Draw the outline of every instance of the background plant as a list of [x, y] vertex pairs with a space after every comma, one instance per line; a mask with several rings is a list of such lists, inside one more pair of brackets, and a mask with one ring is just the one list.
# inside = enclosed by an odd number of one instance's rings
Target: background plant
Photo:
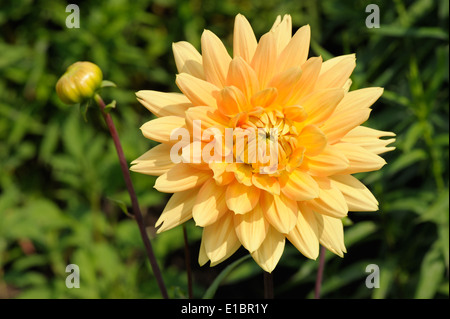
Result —
[[[152, 146], [140, 133], [139, 127], [153, 116], [136, 101], [134, 92], [143, 89], [177, 91], [174, 81], [176, 70], [171, 49], [172, 42], [186, 40], [198, 47], [203, 28], [211, 29], [231, 48], [234, 15], [241, 12], [248, 18], [259, 37], [278, 14], [291, 13], [295, 29], [309, 23], [312, 30], [312, 54], [325, 58], [355, 52], [358, 59], [351, 90], [371, 86], [383, 86], [386, 92], [375, 105], [368, 125], [374, 128], [397, 133], [396, 151], [383, 155], [389, 164], [380, 171], [358, 175], [380, 201], [380, 213], [350, 213], [345, 231], [348, 253], [344, 259], [327, 254], [321, 295], [325, 298], [440, 298], [449, 296], [449, 172], [448, 35], [449, 9], [447, 1], [417, 0], [376, 1], [380, 8], [380, 29], [365, 28], [367, 1], [302, 1], [252, 0], [228, 1], [138, 0], [86, 1], [80, 3], [80, 29], [65, 28], [67, 1], [0, 1], [0, 298], [161, 298], [148, 263], [136, 224], [123, 213], [118, 203], [130, 204], [112, 143], [98, 111], [90, 110], [86, 124], [78, 109], [65, 106], [57, 98], [54, 87], [59, 76], [75, 61], [88, 60], [100, 65], [107, 79], [117, 82], [118, 88], [101, 92], [105, 100], [117, 100], [117, 108], [112, 111], [128, 161], [136, 158]], [[192, 223], [188, 224], [195, 297], [263, 297], [262, 271], [240, 250], [228, 263], [213, 268], [199, 267], [196, 260], [201, 232]], [[274, 275], [275, 297], [312, 297], [317, 262], [308, 260], [288, 245]], [[182, 228], [178, 227], [152, 239], [170, 296], [176, 298], [187, 296]], [[153, 225], [169, 197], [153, 189], [153, 178], [133, 173], [133, 179], [150, 233], [154, 236]], [[81, 289], [68, 289], [65, 285], [65, 266], [70, 263], [79, 264], [81, 272]], [[366, 265], [379, 264], [381, 275], [380, 288], [370, 290], [364, 285]]]

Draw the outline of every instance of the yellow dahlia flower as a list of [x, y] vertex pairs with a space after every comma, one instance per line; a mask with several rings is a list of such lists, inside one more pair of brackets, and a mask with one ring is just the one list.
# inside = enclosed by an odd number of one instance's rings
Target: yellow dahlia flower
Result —
[[[144, 136], [161, 143], [134, 161], [131, 171], [158, 176], [155, 185], [156, 190], [173, 194], [156, 224], [159, 233], [179, 225], [193, 218], [197, 226], [203, 227], [199, 261], [201, 266], [209, 260], [212, 266], [224, 261], [242, 245], [265, 271], [272, 272], [282, 255], [287, 238], [302, 254], [311, 259], [317, 259], [320, 244], [341, 257], [346, 251], [341, 219], [350, 211], [377, 211], [378, 202], [367, 188], [351, 174], [377, 170], [386, 163], [378, 154], [392, 150], [388, 145], [395, 139], [382, 140], [378, 138], [395, 134], [361, 126], [368, 118], [371, 111], [370, 107], [382, 94], [383, 88], [367, 88], [349, 92], [351, 81], [349, 77], [356, 65], [354, 54], [340, 56], [323, 62], [321, 57], [308, 57], [310, 38], [310, 26], [303, 26], [292, 36], [291, 16], [278, 17], [270, 31], [263, 35], [258, 42], [247, 19], [239, 13], [235, 20], [232, 58], [221, 41], [212, 31], [204, 30], [201, 39], [201, 54], [190, 44], [184, 41], [172, 44], [178, 72], [176, 83], [182, 93], [165, 93], [146, 90], [137, 92], [138, 100], [158, 118], [145, 123], [141, 128]], [[189, 137], [182, 136], [181, 132], [189, 132]], [[255, 129], [256, 134], [246, 134]]]

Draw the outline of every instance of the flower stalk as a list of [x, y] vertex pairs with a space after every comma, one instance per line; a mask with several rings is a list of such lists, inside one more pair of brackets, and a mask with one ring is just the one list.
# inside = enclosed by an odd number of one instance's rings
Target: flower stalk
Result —
[[185, 249], [185, 262], [187, 275], [188, 295], [189, 299], [193, 299], [192, 278], [191, 264], [190, 253], [188, 238], [186, 226], [183, 223], [183, 233]]
[[314, 298], [316, 299], [320, 299], [320, 293], [323, 275], [324, 266], [325, 262], [325, 255], [326, 251], [324, 246], [321, 246], [320, 252], [319, 255], [319, 265], [317, 274], [316, 278], [315, 289]]
[[146, 251], [149, 260], [159, 288], [164, 299], [168, 299], [167, 290], [164, 283], [160, 269], [156, 260], [152, 246], [146, 230], [143, 218], [132, 182], [128, 167], [116, 128], [110, 114], [105, 111], [106, 106], [99, 94], [95, 94], [94, 98], [100, 109], [107, 125], [114, 143], [119, 159], [120, 165], [128, 192], [130, 196], [134, 218], [137, 222]]
[[272, 299], [274, 298], [273, 285], [273, 277], [272, 273], [267, 273], [269, 272], [264, 271], [264, 299]]

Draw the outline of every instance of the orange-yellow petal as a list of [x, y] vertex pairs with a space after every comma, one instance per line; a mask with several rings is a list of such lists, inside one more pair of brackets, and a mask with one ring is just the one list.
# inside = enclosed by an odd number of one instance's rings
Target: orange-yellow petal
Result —
[[214, 223], [220, 218], [221, 218], [224, 213], [228, 211], [227, 206], [225, 199], [225, 194], [226, 188], [222, 186], [217, 185], [214, 179], [209, 179], [200, 187], [192, 212], [193, 218], [197, 226], [204, 227]]
[[164, 117], [158, 118], [147, 122], [140, 128], [144, 136], [149, 139], [159, 142], [166, 143], [174, 143], [178, 140], [171, 140], [171, 136], [172, 132], [180, 128], [185, 128], [185, 120], [183, 117], [175, 116], [166, 116]]
[[246, 18], [242, 15], [238, 14], [235, 19], [233, 41], [233, 51], [234, 57], [242, 57], [247, 63], [251, 63], [255, 51], [257, 46], [257, 41], [252, 28], [250, 24]]
[[262, 36], [259, 42], [252, 60], [251, 65], [257, 74], [261, 89], [265, 89], [267, 84], [273, 76], [276, 69], [276, 65], [277, 51], [276, 45], [275, 38], [272, 32], [268, 32]]
[[247, 186], [252, 186], [252, 169], [250, 165], [243, 163], [231, 163], [226, 167], [226, 171], [229, 172], [234, 173], [235, 177], [238, 182]]
[[293, 93], [286, 105], [297, 105], [302, 98], [312, 93], [315, 87], [320, 71], [322, 63], [322, 57], [312, 57], [305, 62], [301, 67], [302, 71], [302, 76], [292, 89]]
[[155, 227], [159, 227], [156, 233], [160, 233], [173, 228], [183, 223], [192, 218], [192, 208], [195, 202], [196, 196], [198, 192], [198, 188], [191, 189], [173, 194], [167, 203], [162, 213], [156, 222]]
[[378, 202], [368, 188], [357, 179], [350, 175], [335, 175], [330, 178], [332, 185], [340, 190], [344, 197], [347, 203], [349, 211], [378, 211]]
[[212, 224], [203, 228], [202, 240], [204, 243], [205, 253], [211, 262], [210, 266], [215, 266], [226, 259], [234, 253], [241, 245], [234, 229], [233, 213], [225, 213], [219, 220]]
[[167, 144], [159, 144], [148, 151], [132, 162], [131, 171], [149, 175], [153, 175], [157, 176], [161, 175], [165, 173], [175, 165], [170, 157], [170, 150], [173, 145]]
[[340, 88], [334, 88], [330, 89], [316, 90], [314, 92], [307, 96], [301, 99], [298, 104], [303, 106], [308, 116], [305, 121], [305, 124], [312, 124], [319, 125], [326, 121], [332, 114], [337, 106], [344, 96], [344, 89]]
[[312, 210], [305, 204], [299, 204], [300, 210], [297, 223], [293, 230], [286, 236], [289, 241], [306, 257], [314, 260], [318, 257], [319, 251], [319, 231], [316, 219]]
[[373, 171], [378, 170], [386, 164], [386, 161], [381, 157], [356, 144], [344, 143], [338, 143], [332, 146], [337, 149], [348, 159], [349, 163], [349, 167], [338, 173], [341, 174], [352, 174], [356, 173]]
[[327, 138], [323, 132], [315, 125], [306, 125], [302, 130], [298, 138], [299, 144], [305, 148], [305, 155], [310, 156], [314, 156], [320, 154], [324, 150], [327, 145]]
[[331, 144], [336, 142], [354, 128], [363, 123], [368, 119], [371, 111], [369, 108], [381, 95], [383, 93], [383, 89], [379, 88], [368, 88], [357, 90], [347, 93], [337, 106], [332, 116], [322, 125], [321, 129], [327, 136]]
[[290, 98], [295, 92], [293, 88], [297, 82], [298, 83], [301, 77], [302, 73], [302, 69], [299, 67], [292, 67], [280, 73], [273, 77], [271, 81], [269, 82], [268, 86], [276, 88], [278, 93], [276, 103], [280, 105], [286, 105]]
[[236, 57], [230, 62], [227, 78], [226, 84], [229, 86], [234, 86], [238, 88], [242, 91], [245, 97], [250, 101], [250, 99], [259, 89], [259, 82], [257, 76], [255, 72], [247, 62], [241, 57]]
[[257, 204], [259, 200], [261, 190], [253, 186], [246, 186], [242, 184], [236, 180], [229, 184], [226, 189], [226, 203], [229, 209], [233, 211], [237, 214], [245, 214], [249, 212], [254, 209]]
[[272, 103], [274, 103], [277, 98], [278, 94], [278, 92], [276, 88], [267, 88], [265, 89], [260, 91], [255, 94], [251, 97], [251, 103], [254, 107], [258, 107], [259, 106], [263, 108], [269, 107]]
[[242, 112], [250, 110], [250, 105], [246, 97], [242, 91], [238, 88], [234, 86], [225, 86], [217, 95], [217, 102], [219, 111], [223, 114], [229, 116], [234, 116]]
[[218, 87], [211, 83], [200, 79], [189, 74], [185, 73], [181, 73], [176, 76], [176, 83], [178, 87], [190, 101], [194, 106], [206, 106], [217, 107], [216, 99], [214, 97], [214, 93], [220, 89]]
[[275, 229], [279, 232], [284, 234], [288, 234], [295, 226], [297, 221], [298, 215], [298, 207], [296, 201], [289, 198], [283, 194], [277, 195], [273, 195], [266, 192], [262, 192], [260, 196], [261, 200], [261, 206], [265, 217]]
[[311, 200], [307, 202], [314, 212], [336, 218], [342, 218], [348, 215], [348, 206], [345, 198], [341, 191], [336, 187], [332, 184], [329, 178], [316, 178], [316, 182], [318, 183], [319, 187], [319, 194], [318, 198]]
[[278, 16], [277, 19], [271, 29], [271, 32], [273, 32], [276, 44], [277, 51], [277, 55], [281, 53], [284, 49], [291, 39], [292, 35], [292, 20], [290, 15], [284, 14], [282, 21], [280, 16]]
[[179, 163], [162, 175], [157, 178], [154, 186], [158, 191], [163, 192], [170, 193], [174, 193], [190, 189], [196, 187], [200, 186], [210, 178], [213, 176], [210, 171], [203, 170], [199, 170], [194, 168], [190, 165], [185, 163]]
[[348, 55], [336, 57], [332, 59], [323, 63], [321, 73], [317, 81], [315, 90], [330, 88], [343, 88], [354, 69], [356, 65], [356, 58], [354, 54], [350, 54]]
[[137, 98], [140, 103], [144, 106], [151, 112], [158, 117], [170, 116], [173, 115], [182, 117], [187, 109], [193, 105], [188, 98], [184, 95], [180, 93], [168, 93], [149, 90], [141, 90], [136, 93]]
[[[207, 136], [203, 136], [203, 131], [209, 128], [213, 128], [219, 130], [224, 137], [224, 130], [228, 125], [228, 118], [223, 115], [216, 109], [212, 107], [204, 106], [199, 106], [197, 107], [192, 107], [187, 110], [185, 114], [186, 120], [186, 125], [190, 132], [193, 132], [193, 138], [198, 137], [202, 139]], [[201, 130], [202, 136], [196, 136], [196, 133], [192, 131], [197, 129]], [[210, 138], [207, 138], [206, 142], [209, 142]], [[200, 122], [193, 122], [198, 121]]]
[[253, 252], [260, 247], [262, 243], [266, 237], [270, 226], [268, 222], [264, 217], [261, 207], [258, 204], [254, 209], [246, 214], [234, 214], [234, 222], [236, 233], [241, 243], [249, 252]]
[[205, 80], [202, 62], [202, 57], [199, 52], [195, 49], [193, 45], [188, 42], [184, 41], [180, 41], [172, 44], [173, 51], [176, 65], [179, 73], [187, 73], [195, 77]]
[[309, 170], [310, 173], [315, 176], [328, 176], [343, 172], [343, 171], [349, 167], [349, 160], [345, 157], [343, 153], [333, 145], [327, 145], [323, 151], [319, 154], [315, 156], [305, 156], [302, 163], [301, 168]]
[[202, 35], [201, 40], [202, 54], [204, 71], [207, 81], [211, 83], [220, 88], [226, 85], [226, 79], [230, 61], [231, 63], [231, 58], [222, 42], [215, 34], [208, 30], [205, 30]]
[[279, 261], [283, 253], [285, 244], [285, 236], [279, 232], [273, 227], [269, 227], [269, 229], [264, 240], [258, 249], [251, 253], [252, 258], [256, 261], [261, 268], [267, 272], [271, 273], [275, 268]]
[[280, 185], [278, 179], [272, 176], [270, 176], [266, 174], [260, 174], [256, 173], [258, 174], [253, 174], [251, 177], [252, 184], [261, 189], [261, 190], [265, 190], [265, 191], [275, 195], [280, 195]]
[[328, 216], [320, 214], [315, 213], [316, 220], [318, 224], [318, 227], [320, 236], [319, 241], [321, 245], [322, 245], [332, 252], [341, 257], [343, 257], [343, 254], [347, 252], [345, 247], [344, 240], [344, 236], [343, 225], [341, 219], [335, 218]]
[[316, 181], [307, 173], [299, 169], [295, 169], [292, 173], [285, 173], [281, 174], [280, 179], [280, 185], [282, 193], [291, 199], [297, 201], [301, 201], [310, 200], [319, 196], [319, 187]]
[[345, 143], [349, 143], [358, 145], [375, 154], [381, 154], [395, 149], [395, 146], [387, 146], [395, 141], [395, 138], [387, 139], [380, 139], [380, 137], [390, 137], [395, 136], [395, 133], [391, 132], [382, 131], [362, 126], [357, 126], [346, 134], [341, 140], [341, 141]]
[[278, 72], [282, 72], [292, 67], [301, 67], [306, 61], [308, 57], [311, 30], [310, 32], [310, 26], [306, 25], [297, 30], [297, 31], [281, 53], [280, 54], [277, 61], [277, 68]]
[[223, 162], [211, 162], [210, 161], [209, 166], [212, 171], [214, 175], [213, 176], [214, 179], [218, 185], [226, 185], [233, 181], [235, 177], [234, 173], [226, 171], [227, 166], [228, 167], [229, 163]]

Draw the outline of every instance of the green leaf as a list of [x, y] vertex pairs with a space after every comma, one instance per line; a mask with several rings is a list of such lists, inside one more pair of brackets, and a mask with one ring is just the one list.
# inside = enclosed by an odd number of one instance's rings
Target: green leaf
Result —
[[87, 118], [87, 113], [90, 106], [91, 101], [90, 99], [85, 101], [80, 104], [80, 111], [82, 115], [84, 120], [87, 124], [88, 121]]
[[116, 108], [116, 100], [113, 100], [113, 101], [106, 105], [105, 106], [104, 111], [107, 113], [109, 113], [111, 110]]
[[432, 248], [428, 251], [424, 258], [422, 262], [419, 281], [418, 285], [415, 292], [415, 299], [429, 299], [434, 297], [442, 282], [445, 278], [444, 273], [445, 268], [441, 253], [441, 248], [438, 241], [433, 244]]
[[370, 221], [365, 221], [363, 222], [358, 222], [345, 229], [345, 235], [344, 237], [346, 246], [349, 246], [362, 240], [372, 233], [377, 229], [377, 227], [375, 223]]
[[100, 87], [102, 88], [107, 87], [117, 87], [117, 86], [114, 82], [107, 80], [103, 80]]
[[424, 149], [416, 149], [410, 152], [406, 153], [405, 153], [398, 157], [394, 162], [390, 163], [390, 165], [386, 170], [389, 176], [400, 171], [414, 164], [423, 160], [427, 159], [428, 156]]
[[109, 200], [113, 202], [117, 205], [119, 206], [119, 207], [122, 211], [124, 213], [129, 217], [134, 219], [134, 217], [133, 215], [129, 213], [126, 203], [124, 201], [115, 199], [108, 197], [108, 201]]
[[369, 29], [369, 33], [370, 32], [374, 34], [387, 36], [392, 37], [396, 37], [405, 38], [409, 37], [414, 38], [430, 38], [444, 40], [448, 40], [448, 33], [442, 29], [435, 27], [430, 27], [412, 28], [404, 27], [396, 25], [387, 25], [380, 28]]
[[444, 224], [448, 225], [449, 221], [448, 219], [449, 213], [449, 191], [448, 189], [439, 193], [436, 197], [433, 204], [421, 215], [419, 221], [423, 222], [428, 221], [434, 222], [441, 225]]
[[393, 283], [394, 279], [395, 270], [397, 266], [394, 260], [391, 259], [379, 265], [380, 273], [380, 279], [379, 288], [373, 289], [372, 299], [384, 299], [388, 296], [389, 290]]
[[246, 260], [250, 258], [250, 255], [246, 255], [235, 261], [226, 267], [216, 278], [204, 294], [203, 299], [212, 299], [223, 280], [237, 267]]

